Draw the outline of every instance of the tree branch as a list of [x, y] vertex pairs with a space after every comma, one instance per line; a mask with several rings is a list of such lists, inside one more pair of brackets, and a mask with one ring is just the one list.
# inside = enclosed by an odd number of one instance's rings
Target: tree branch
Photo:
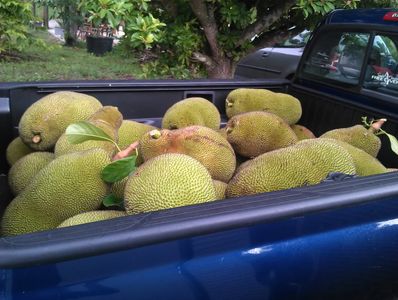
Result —
[[205, 35], [210, 47], [211, 52], [214, 57], [221, 57], [221, 53], [220, 48], [217, 41], [218, 30], [216, 21], [214, 15], [214, 7], [210, 4], [206, 5], [205, 0], [190, 0], [190, 5], [194, 13], [198, 19], [200, 23], [203, 28]]
[[274, 23], [280, 19], [282, 15], [296, 3], [296, 0], [288, 0], [286, 1], [280, 1], [272, 10], [263, 13], [257, 21], [246, 28], [242, 34], [237, 45], [240, 46], [247, 42], [251, 41], [255, 36], [260, 34], [267, 29]]
[[204, 64], [207, 67], [213, 68], [215, 65], [214, 61], [208, 56], [199, 52], [193, 52], [192, 57], [192, 59], [198, 62], [200, 62]]

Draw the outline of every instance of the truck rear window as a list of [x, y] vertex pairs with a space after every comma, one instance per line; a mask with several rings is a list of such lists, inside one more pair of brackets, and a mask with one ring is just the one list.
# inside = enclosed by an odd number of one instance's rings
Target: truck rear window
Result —
[[363, 87], [368, 89], [375, 90], [375, 91], [396, 96], [398, 95], [398, 42], [398, 36], [394, 35], [377, 34], [374, 38], [370, 55], [367, 62]]
[[332, 31], [321, 35], [304, 62], [303, 73], [312, 76], [319, 77], [351, 84], [358, 84], [365, 56], [370, 34], [354, 32]]

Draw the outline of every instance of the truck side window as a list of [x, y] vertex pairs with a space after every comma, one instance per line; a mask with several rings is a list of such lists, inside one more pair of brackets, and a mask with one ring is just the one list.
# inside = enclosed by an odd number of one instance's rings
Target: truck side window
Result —
[[375, 35], [371, 50], [366, 67], [366, 72], [363, 86], [365, 88], [392, 95], [398, 95], [398, 52], [397, 48], [398, 42], [398, 36]]
[[307, 75], [312, 76], [326, 78], [337, 81], [352, 84], [358, 84], [369, 38], [369, 34], [354, 32], [349, 32], [333, 31], [322, 34], [307, 58], [304, 64], [303, 75]]

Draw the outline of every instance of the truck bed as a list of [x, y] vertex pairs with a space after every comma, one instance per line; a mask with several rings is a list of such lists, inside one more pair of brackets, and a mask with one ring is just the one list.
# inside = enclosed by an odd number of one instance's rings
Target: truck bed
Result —
[[[0, 299], [127, 299], [135, 296], [142, 299], [392, 299], [398, 282], [397, 234], [398, 214], [398, 171], [386, 174], [321, 183], [317, 185], [224, 200], [54, 230], [0, 239]], [[0, 124], [2, 128], [0, 192], [2, 196], [1, 209], [11, 200], [7, 185], [7, 167], [4, 156], [6, 146], [17, 133], [17, 125], [22, 114], [29, 105], [44, 95], [59, 90], [72, 90], [96, 96], [103, 104], [117, 106], [125, 118], [156, 124], [169, 106], [185, 97], [200, 96], [213, 102], [224, 115], [225, 96], [232, 90], [241, 87], [265, 88], [294, 95], [302, 102], [303, 115], [299, 123], [311, 129], [317, 136], [330, 129], [360, 124], [362, 116], [389, 119], [384, 127], [387, 132], [398, 136], [398, 118], [387, 102], [383, 105], [361, 102], [361, 96], [347, 90], [345, 96], [332, 93], [326, 88], [321, 90], [305, 84], [291, 84], [282, 80], [229, 81], [199, 80], [195, 81], [136, 81], [31, 83], [0, 85]], [[388, 167], [398, 167], [398, 161], [384, 138], [379, 159]]]

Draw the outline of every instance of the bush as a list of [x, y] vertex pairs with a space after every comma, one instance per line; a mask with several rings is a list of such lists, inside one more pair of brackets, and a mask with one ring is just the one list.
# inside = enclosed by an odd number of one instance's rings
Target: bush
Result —
[[6, 54], [10, 54], [16, 51], [21, 51], [27, 47], [33, 42], [33, 38], [29, 33], [29, 25], [34, 19], [31, 10], [31, 3], [18, 0], [2, 0], [0, 3], [0, 57]]

